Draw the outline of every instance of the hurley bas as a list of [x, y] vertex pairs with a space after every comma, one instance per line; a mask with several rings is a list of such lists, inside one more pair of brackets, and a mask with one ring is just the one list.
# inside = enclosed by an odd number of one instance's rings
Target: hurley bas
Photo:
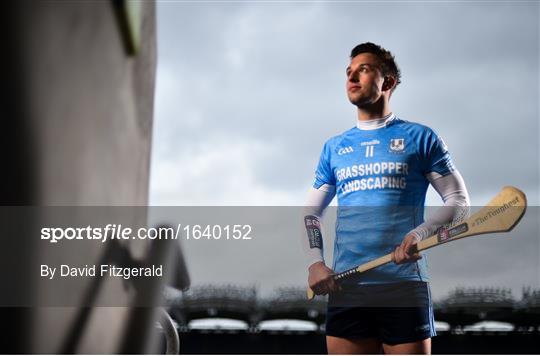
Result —
[[152, 265], [148, 267], [117, 267], [113, 265], [105, 265], [107, 264], [78, 267], [73, 267], [63, 264], [58, 267], [51, 267], [47, 265], [41, 265], [41, 277], [46, 277], [50, 279], [54, 279], [57, 272], [60, 277], [103, 277], [107, 276], [112, 277], [120, 277], [124, 279], [129, 279], [132, 277], [162, 277], [163, 273], [163, 265]]

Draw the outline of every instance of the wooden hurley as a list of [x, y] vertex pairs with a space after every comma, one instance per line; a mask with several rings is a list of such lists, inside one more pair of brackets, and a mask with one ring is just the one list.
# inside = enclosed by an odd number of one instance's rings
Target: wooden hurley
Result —
[[[513, 229], [518, 223], [526, 211], [527, 201], [525, 194], [520, 190], [511, 186], [506, 186], [484, 207], [464, 221], [459, 222], [448, 228], [442, 228], [434, 235], [421, 241], [415, 245], [417, 252], [425, 250], [449, 242], [463, 238], [473, 236], [490, 233], [503, 232], [507, 232]], [[393, 261], [391, 253], [333, 276], [334, 280], [338, 281], [355, 274], [367, 271]], [[313, 299], [315, 294], [309, 287], [307, 291], [307, 296], [309, 300]]]

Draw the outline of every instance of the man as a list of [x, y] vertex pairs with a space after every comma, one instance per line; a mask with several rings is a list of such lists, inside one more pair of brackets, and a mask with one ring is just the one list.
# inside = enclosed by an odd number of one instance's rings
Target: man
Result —
[[[357, 107], [357, 126], [325, 142], [316, 172], [315, 182], [309, 194], [305, 220], [308, 237], [302, 236], [309, 267], [308, 285], [318, 295], [330, 294], [326, 325], [327, 347], [330, 354], [380, 353], [381, 349], [386, 353], [408, 354], [413, 353], [431, 353], [431, 337], [436, 335], [428, 281], [426, 259], [413, 250], [415, 243], [431, 235], [442, 225], [462, 218], [468, 213], [469, 197], [462, 178], [454, 166], [445, 144], [429, 127], [397, 118], [391, 111], [389, 101], [400, 80], [400, 71], [391, 53], [378, 45], [369, 42], [358, 45], [352, 50], [347, 71], [346, 91], [350, 102]], [[336, 239], [334, 245], [334, 262], [332, 268], [325, 266], [319, 218], [337, 193], [339, 207], [336, 224]], [[332, 279], [333, 275], [391, 252], [395, 263], [385, 265], [338, 284]], [[444, 205], [423, 223], [425, 196], [430, 183], [444, 200]]]

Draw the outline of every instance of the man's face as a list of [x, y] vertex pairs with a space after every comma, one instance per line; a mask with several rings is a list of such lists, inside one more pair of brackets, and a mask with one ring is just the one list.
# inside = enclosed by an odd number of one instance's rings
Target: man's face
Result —
[[360, 107], [374, 103], [378, 101], [382, 94], [382, 88], [384, 80], [376, 56], [370, 53], [362, 53], [352, 58], [350, 64], [347, 68], [347, 76], [346, 87], [348, 97], [351, 103], [358, 107]]

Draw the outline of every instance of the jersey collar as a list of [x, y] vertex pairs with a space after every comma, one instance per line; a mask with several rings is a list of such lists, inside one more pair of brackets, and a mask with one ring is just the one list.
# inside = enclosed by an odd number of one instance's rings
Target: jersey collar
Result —
[[358, 120], [357, 123], [357, 128], [361, 130], [374, 130], [385, 127], [389, 124], [395, 119], [395, 115], [391, 113], [381, 118], [368, 120], [366, 121], [362, 121]]

